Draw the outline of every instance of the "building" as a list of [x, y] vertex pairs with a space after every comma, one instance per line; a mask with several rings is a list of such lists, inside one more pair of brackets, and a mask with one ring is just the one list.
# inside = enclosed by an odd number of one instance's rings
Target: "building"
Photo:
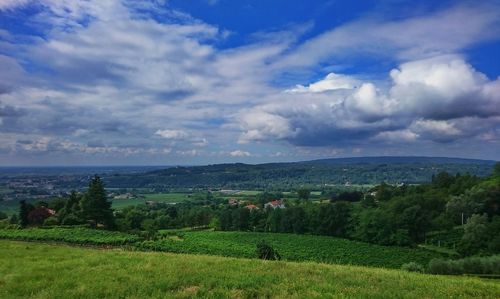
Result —
[[265, 208], [271, 208], [275, 209], [277, 208], [284, 209], [285, 207], [283, 200], [279, 199], [280, 200], [274, 200], [265, 204], [264, 207]]
[[251, 204], [244, 207], [250, 210], [250, 211], [255, 210], [259, 210], [259, 207], [255, 205]]

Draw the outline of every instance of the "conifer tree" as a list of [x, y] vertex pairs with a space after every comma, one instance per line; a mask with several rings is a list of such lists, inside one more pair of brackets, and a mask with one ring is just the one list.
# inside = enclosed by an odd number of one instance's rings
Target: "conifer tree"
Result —
[[21, 226], [24, 227], [28, 225], [29, 224], [28, 215], [34, 208], [32, 204], [26, 203], [26, 201], [21, 199], [20, 204], [19, 217]]
[[104, 184], [100, 178], [100, 177], [96, 175], [89, 184], [89, 187], [87, 191], [84, 195], [81, 201], [81, 212], [82, 218], [88, 221], [94, 225], [100, 224], [104, 224], [106, 227], [110, 228], [114, 226], [114, 219], [113, 212], [111, 208], [111, 203], [107, 199], [106, 192], [104, 188]]

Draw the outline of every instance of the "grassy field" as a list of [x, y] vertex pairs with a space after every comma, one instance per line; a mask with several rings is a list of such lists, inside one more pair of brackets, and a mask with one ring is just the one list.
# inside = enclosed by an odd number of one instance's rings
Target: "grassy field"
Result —
[[415, 249], [400, 247], [376, 245], [325, 236], [266, 233], [236, 232], [198, 231], [184, 231], [177, 233], [170, 231], [164, 239], [155, 241], [146, 241], [141, 244], [142, 248], [148, 250], [166, 251], [180, 253], [192, 253], [251, 258], [256, 256], [255, 251], [256, 243], [262, 240], [266, 240], [279, 252], [283, 259], [293, 261], [310, 261], [339, 264], [346, 264], [392, 268], [400, 268], [402, 264], [413, 261], [425, 266], [433, 258], [444, 257], [441, 254], [423, 249]]
[[500, 282], [475, 278], [439, 276], [409, 273], [398, 270], [390, 270], [310, 263], [275, 262], [207, 256], [185, 255], [180, 254], [131, 252], [118, 250], [102, 250], [10, 241], [0, 241], [0, 298], [190, 298], [194, 297], [227, 298], [323, 298], [327, 297], [348, 298], [498, 298], [500, 294]]
[[144, 198], [121, 199], [112, 199], [113, 208], [118, 209], [123, 208], [127, 206], [143, 204], [147, 201], [161, 202], [168, 203], [176, 203], [192, 199], [192, 198], [188, 196], [188, 193], [156, 193], [152, 194], [140, 194]]
[[168, 202], [175, 203], [184, 201], [192, 199], [188, 193], [157, 193], [155, 194], [143, 194], [144, 197], [145, 195], [145, 200], [148, 201]]

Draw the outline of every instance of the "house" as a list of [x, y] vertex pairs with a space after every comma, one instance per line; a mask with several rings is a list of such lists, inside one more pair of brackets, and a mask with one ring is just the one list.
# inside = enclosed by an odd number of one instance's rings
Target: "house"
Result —
[[255, 205], [251, 204], [244, 207], [250, 210], [250, 211], [255, 210], [259, 210], [259, 207]]
[[265, 204], [264, 207], [265, 208], [267, 209], [268, 207], [271, 208], [275, 209], [277, 208], [284, 209], [285, 207], [283, 200], [279, 199], [280, 200], [276, 199], [278, 200], [274, 200]]
[[232, 199], [228, 199], [228, 204], [232, 206], [237, 205], [239, 204], [238, 200], [234, 198], [230, 198]]

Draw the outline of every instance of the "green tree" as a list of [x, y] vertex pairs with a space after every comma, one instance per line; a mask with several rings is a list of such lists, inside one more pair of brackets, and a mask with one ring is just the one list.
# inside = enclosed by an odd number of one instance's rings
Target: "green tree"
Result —
[[486, 248], [486, 245], [489, 239], [488, 230], [488, 221], [486, 213], [485, 215], [474, 214], [469, 218], [467, 222], [464, 226], [464, 234], [459, 244], [458, 249], [459, 253], [465, 256], [473, 255], [479, 253], [482, 249]]
[[301, 188], [297, 190], [297, 192], [299, 199], [306, 200], [308, 200], [310, 197], [311, 192], [310, 189], [306, 188]]
[[281, 258], [280, 254], [269, 244], [264, 240], [262, 240], [257, 243], [256, 248], [257, 246], [256, 251], [258, 258], [266, 260], [280, 260]]
[[211, 228], [214, 230], [220, 230], [220, 222], [218, 218], [217, 217], [213, 217], [210, 221], [209, 226]]
[[107, 199], [106, 192], [104, 188], [104, 185], [100, 177], [96, 175], [89, 183], [89, 187], [86, 193], [81, 200], [82, 218], [94, 225], [102, 224], [109, 228], [114, 227], [114, 220], [113, 211], [111, 208], [111, 203]]
[[493, 172], [493, 176], [495, 176], [500, 177], [500, 162], [496, 162], [494, 166]]
[[30, 212], [34, 209], [34, 206], [28, 203], [24, 200], [21, 200], [20, 203], [20, 207], [19, 214], [20, 224], [22, 227], [26, 227], [29, 223], [28, 216]]
[[11, 224], [17, 224], [19, 223], [19, 219], [17, 214], [12, 214], [14, 215], [11, 215], [9, 222]]

